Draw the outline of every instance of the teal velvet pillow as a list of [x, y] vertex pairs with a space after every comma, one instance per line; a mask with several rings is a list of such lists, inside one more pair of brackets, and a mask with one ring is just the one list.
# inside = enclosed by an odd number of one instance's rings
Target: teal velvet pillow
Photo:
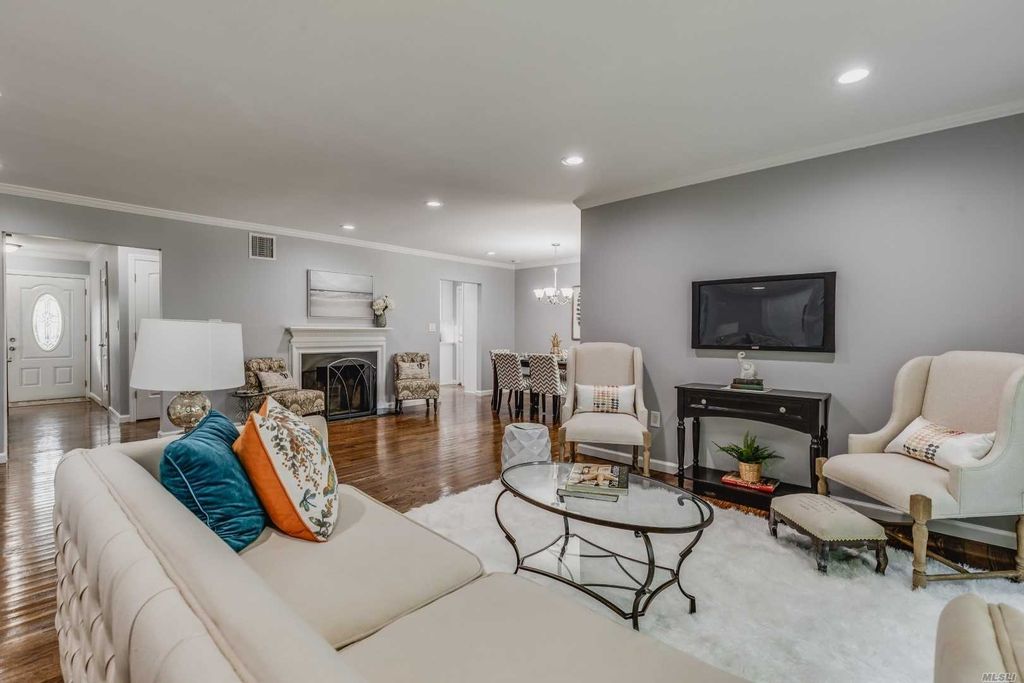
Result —
[[160, 479], [163, 486], [235, 551], [243, 549], [258, 537], [267, 523], [267, 517], [243, 468], [232, 449], [232, 445], [239, 436], [239, 432], [229, 419], [219, 412], [212, 410], [191, 432], [166, 446], [160, 464]]

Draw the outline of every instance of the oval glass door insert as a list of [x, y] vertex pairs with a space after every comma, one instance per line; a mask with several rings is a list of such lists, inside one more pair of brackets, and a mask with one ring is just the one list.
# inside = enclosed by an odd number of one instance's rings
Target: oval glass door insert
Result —
[[63, 314], [56, 298], [50, 294], [43, 294], [36, 300], [32, 314], [32, 328], [35, 339], [39, 347], [46, 352], [54, 351], [60, 341], [63, 329]]

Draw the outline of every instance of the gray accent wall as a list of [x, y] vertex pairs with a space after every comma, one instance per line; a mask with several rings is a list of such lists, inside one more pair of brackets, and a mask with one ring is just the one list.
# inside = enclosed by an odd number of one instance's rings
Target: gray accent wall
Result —
[[[278, 258], [274, 261], [248, 259], [248, 231], [191, 223], [0, 194], [0, 228], [14, 232], [158, 250], [162, 251], [162, 305], [165, 318], [196, 319], [216, 318], [243, 323], [245, 356], [287, 355], [289, 336], [285, 329], [288, 325], [331, 324], [330, 320], [311, 320], [306, 317], [306, 270], [311, 268], [374, 275], [376, 292], [392, 294], [397, 307], [388, 313], [389, 325], [388, 353], [419, 350], [436, 353], [438, 346], [437, 332], [428, 332], [428, 324], [439, 320], [439, 280], [450, 279], [481, 284], [479, 339], [481, 350], [514, 344], [514, 272], [510, 270], [292, 237], [277, 237]], [[491, 376], [486, 353], [480, 352], [480, 372], [483, 388], [489, 389]], [[390, 369], [386, 369], [389, 398], [391, 394]], [[214, 399], [223, 407], [223, 396]]]
[[[836, 354], [828, 355], [751, 352], [761, 375], [770, 386], [832, 392], [831, 453], [845, 452], [847, 435], [881, 428], [890, 413], [892, 382], [900, 366], [911, 357], [958, 349], [1024, 351], [1024, 114], [595, 207], [582, 212], [582, 284], [584, 296], [584, 341], [621, 341], [640, 346], [644, 352], [647, 408], [661, 412], [663, 428], [654, 430], [653, 459], [676, 463], [676, 384], [695, 381], [727, 383], [738, 370], [733, 353], [697, 352], [690, 347], [690, 285], [693, 280], [837, 270]], [[705, 420], [703, 448], [714, 452], [712, 441], [735, 440], [749, 428], [791, 457], [774, 471], [793, 481], [808, 483], [806, 439], [776, 428], [737, 420]], [[719, 468], [732, 462], [712, 454]]]
[[[541, 266], [515, 270], [515, 345], [513, 349], [519, 352], [548, 352], [551, 347], [551, 336], [556, 333], [561, 337], [563, 349], [578, 342], [571, 341], [571, 303], [564, 306], [555, 306], [537, 301], [532, 290], [551, 286], [553, 275], [552, 266]], [[558, 264], [559, 287], [580, 285], [580, 263]]]

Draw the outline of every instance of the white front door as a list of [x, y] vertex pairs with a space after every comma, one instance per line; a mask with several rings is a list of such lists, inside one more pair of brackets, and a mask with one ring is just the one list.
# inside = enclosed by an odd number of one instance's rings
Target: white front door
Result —
[[6, 303], [8, 336], [7, 346], [9, 402], [85, 397], [86, 385], [85, 280], [76, 278], [33, 275], [9, 275], [7, 279]]
[[[130, 367], [133, 362], [140, 323], [145, 318], [161, 318], [160, 281], [160, 260], [153, 258], [144, 258], [131, 256], [129, 260], [132, 279], [129, 306], [129, 314], [131, 327], [129, 343]], [[134, 405], [133, 416], [135, 420], [158, 418], [161, 413], [161, 392], [133, 388], [133, 397]]]

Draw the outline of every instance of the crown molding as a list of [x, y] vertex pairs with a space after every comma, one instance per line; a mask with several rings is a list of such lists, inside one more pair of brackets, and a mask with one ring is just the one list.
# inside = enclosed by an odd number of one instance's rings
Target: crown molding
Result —
[[389, 252], [509, 270], [514, 270], [515, 264], [497, 262], [445, 253], [419, 249], [386, 243], [370, 241], [300, 229], [203, 215], [157, 208], [38, 188], [0, 183], [0, 194], [4, 194], [50, 201], [99, 209], [233, 229], [312, 240]]
[[516, 270], [522, 270], [547, 266], [554, 266], [576, 264], [580, 263], [579, 257], [567, 257], [560, 259], [553, 259], [522, 262], [514, 264]]
[[867, 135], [861, 136], [733, 166], [658, 182], [629, 191], [603, 193], [574, 202], [581, 210], [656, 193], [807, 160], [949, 129], [1024, 113], [1024, 99], [999, 105], [926, 121]]

